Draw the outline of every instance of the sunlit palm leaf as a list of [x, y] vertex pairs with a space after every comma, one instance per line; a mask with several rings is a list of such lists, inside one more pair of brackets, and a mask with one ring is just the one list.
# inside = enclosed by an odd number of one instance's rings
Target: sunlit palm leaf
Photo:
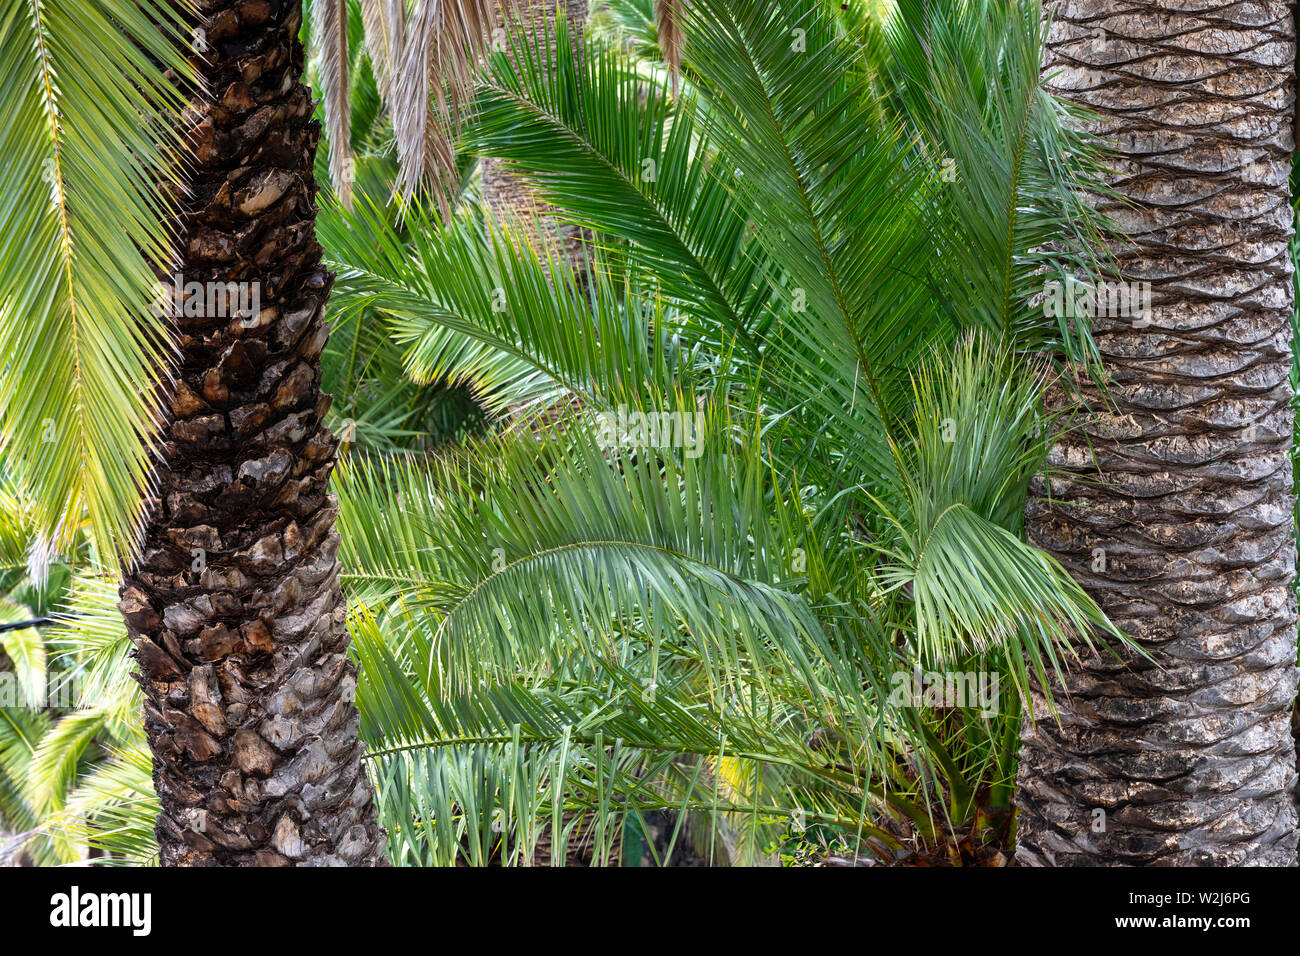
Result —
[[125, 555], [134, 544], [139, 501], [150, 471], [147, 448], [155, 426], [157, 382], [168, 356], [163, 324], [149, 309], [155, 298], [153, 266], [167, 258], [169, 209], [161, 187], [175, 180], [173, 121], [183, 97], [163, 75], [164, 68], [186, 77], [190, 72], [178, 49], [176, 6], [159, 0], [24, 0], [6, 4], [0, 19], [0, 151], [7, 163], [0, 199], [0, 452], [23, 460], [40, 529], [50, 541], [64, 542], [82, 507], [87, 509], [102, 556]]

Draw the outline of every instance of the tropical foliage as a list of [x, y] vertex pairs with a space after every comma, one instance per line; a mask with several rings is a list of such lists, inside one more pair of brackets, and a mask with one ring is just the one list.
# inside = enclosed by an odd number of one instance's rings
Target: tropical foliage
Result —
[[[665, 67], [650, 0], [608, 0], [585, 35], [548, 44], [512, 29], [512, 52], [467, 51], [446, 91], [423, 88], [414, 111], [395, 65], [420, 53], [425, 5], [313, 0], [307, 21], [329, 138], [319, 232], [337, 277], [325, 371], [345, 455], [335, 473], [363, 728], [394, 863], [410, 865], [661, 862], [689, 851], [717, 863], [923, 856], [986, 862], [1006, 847], [1021, 696], [1029, 676], [1067, 668], [1081, 648], [1125, 640], [1054, 560], [1025, 543], [1021, 516], [1030, 476], [1045, 469], [1057, 419], [1043, 408], [1064, 364], [1094, 362], [1087, 324], [1045, 316], [1039, 296], [1049, 277], [1090, 273], [1101, 222], [1080, 200], [1103, 158], [1040, 85], [1041, 13], [1032, 0], [897, 1], [854, 13], [817, 1], [697, 0], [675, 7], [674, 70]], [[155, 804], [110, 560], [90, 543], [127, 540], [147, 453], [149, 382], [165, 346], [139, 315], [148, 258], [164, 246], [158, 203], [141, 183], [165, 151], [117, 112], [83, 118], [72, 103], [105, 94], [119, 109], [162, 116], [170, 94], [153, 80], [124, 88], [122, 63], [155, 80], [169, 22], [149, 3], [113, 0], [117, 31], [135, 24], [140, 44], [117, 39], [114, 66], [88, 56], [59, 75], [60, 113], [38, 95], [44, 63], [32, 46], [75, 52], [72, 0], [39, 0], [0, 18], [6, 78], [4, 143], [28, 163], [4, 190], [6, 225], [32, 204], [52, 123], [103, 147], [67, 174], [67, 197], [122, 226], [103, 256], [77, 220], [43, 247], [0, 245], [3, 471], [0, 558], [6, 620], [59, 614], [56, 625], [3, 631], [6, 664], [27, 694], [57, 678], [79, 690], [70, 706], [0, 710], [0, 822], [36, 860], [149, 861]], [[500, 159], [591, 238], [585, 270], [555, 261], [477, 199], [476, 162]], [[409, 140], [411, 124], [444, 131], [448, 160], [413, 190]], [[56, 419], [56, 451], [36, 451], [42, 418]], [[38, 336], [14, 320], [41, 302]], [[79, 454], [124, 471], [82, 469]], [[79, 405], [69, 375], [99, 404]]]

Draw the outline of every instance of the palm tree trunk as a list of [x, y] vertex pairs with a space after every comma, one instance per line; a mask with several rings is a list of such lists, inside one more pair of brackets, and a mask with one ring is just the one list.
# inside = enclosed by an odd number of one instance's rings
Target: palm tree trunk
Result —
[[322, 421], [330, 399], [321, 393], [320, 355], [328, 334], [323, 312], [333, 277], [321, 265], [321, 249], [315, 239], [313, 161], [319, 136], [309, 90], [302, 85], [301, 0], [207, 0], [195, 42], [210, 99], [200, 94], [185, 118], [194, 153], [178, 273], [185, 283], [240, 283], [250, 316], [211, 298], [189, 299], [174, 319], [179, 349], [170, 417], [164, 427], [155, 501], [139, 561], [125, 577], [121, 604], [138, 657], [145, 694], [145, 727], [154, 758], [154, 783], [163, 808], [156, 827], [163, 865], [360, 865], [385, 863], [384, 835], [377, 825], [372, 789], [362, 768], [353, 666], [347, 659], [346, 605], [339, 582], [335, 503], [327, 488], [336, 443]]
[[[499, 160], [488, 158], [482, 162], [483, 197], [497, 220], [524, 229], [543, 255], [549, 255], [558, 262], [568, 262], [579, 277], [585, 275], [586, 259], [582, 230], [577, 226], [559, 221], [548, 204], [538, 198], [526, 184], [509, 172]], [[549, 55], [553, 60], [556, 25], [561, 12], [566, 20], [571, 43], [582, 37], [588, 14], [588, 0], [502, 0], [496, 7], [494, 24], [510, 33], [512, 24], [527, 37], [551, 37], [552, 46]], [[549, 54], [539, 50], [534, 55], [540, 59]], [[507, 54], [513, 63], [513, 52], [507, 47]]]
[[1293, 146], [1294, 30], [1291, 5], [1275, 0], [1235, 5], [1173, 4], [1159, 0], [1050, 0], [1052, 25], [1045, 67], [1054, 91], [1097, 111], [1096, 128], [1117, 149], [1112, 185], [1132, 205], [1108, 207], [1129, 238], [1112, 250], [1127, 277], [1152, 282], [1154, 308], [1148, 325], [1132, 317], [1095, 319], [1096, 336], [1113, 383], [1110, 409], [1101, 409], [1060, 440], [1051, 457], [1060, 474], [1038, 484], [1028, 515], [1031, 540], [1060, 559], [1121, 627], [1155, 658], [1092, 659], [1056, 691], [1060, 723], [1050, 717], [1041, 693], [1032, 701], [1036, 723], [1025, 721], [1019, 777], [1019, 862], [1036, 865], [1198, 865], [1295, 864], [1297, 844], [1295, 744], [1288, 724], [1297, 686], [1290, 363], [1293, 302], [1289, 178]]

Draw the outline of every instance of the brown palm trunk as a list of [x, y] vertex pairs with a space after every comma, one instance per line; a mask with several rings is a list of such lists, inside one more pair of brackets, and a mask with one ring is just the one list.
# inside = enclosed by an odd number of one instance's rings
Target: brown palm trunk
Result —
[[163, 808], [156, 827], [163, 865], [382, 865], [386, 850], [361, 760], [353, 665], [347, 659], [346, 605], [339, 582], [335, 504], [327, 489], [336, 443], [322, 421], [330, 399], [321, 393], [320, 355], [328, 334], [323, 311], [331, 283], [314, 236], [313, 162], [319, 134], [309, 91], [300, 82], [304, 54], [298, 41], [301, 0], [206, 0], [196, 42], [209, 97], [196, 98], [186, 118], [194, 153], [178, 272], [184, 283], [239, 283], [251, 316], [205, 294], [175, 316], [179, 352], [171, 414], [164, 430], [156, 497], [140, 560], [124, 579], [121, 604], [141, 667], [147, 736], [154, 756], [154, 783]]
[[[1296, 857], [1295, 748], [1288, 722], [1297, 687], [1291, 448], [1290, 317], [1293, 305], [1289, 181], [1293, 145], [1294, 31], [1291, 4], [1274, 0], [1233, 5], [1173, 4], [1163, 0], [1051, 0], [1052, 29], [1046, 65], [1054, 90], [1097, 111], [1096, 129], [1119, 151], [1111, 184], [1133, 205], [1109, 207], [1129, 238], [1113, 250], [1124, 274], [1152, 283], [1154, 308], [1147, 326], [1139, 316], [1095, 319], [1096, 336], [1112, 381], [1112, 403], [1059, 442], [1052, 462], [1066, 473], [1029, 506], [1030, 539], [1059, 558], [1120, 626], [1155, 658], [1093, 659], [1056, 692], [1061, 722], [1051, 719], [1040, 695], [1034, 702], [1037, 724], [1024, 723], [1020, 770], [1018, 859], [1022, 864], [1183, 865], [1294, 864]], [[1100, 410], [1104, 401], [1084, 383]]]

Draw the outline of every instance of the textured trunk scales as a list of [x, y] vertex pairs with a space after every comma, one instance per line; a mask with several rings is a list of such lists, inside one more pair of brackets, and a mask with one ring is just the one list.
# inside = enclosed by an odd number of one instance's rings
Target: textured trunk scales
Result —
[[347, 659], [346, 605], [339, 582], [335, 504], [327, 489], [336, 443], [322, 421], [329, 399], [321, 393], [320, 355], [328, 334], [323, 312], [331, 283], [314, 236], [313, 160], [319, 135], [309, 92], [300, 82], [304, 56], [298, 39], [300, 0], [225, 0], [201, 4], [204, 32], [197, 35], [208, 96], [197, 96], [184, 120], [194, 152], [179, 271], [184, 282], [258, 283], [260, 315], [177, 315], [178, 378], [166, 427], [157, 495], [139, 563], [125, 577], [121, 604], [141, 667], [147, 736], [154, 755], [154, 782], [163, 808], [156, 827], [163, 865], [382, 865], [386, 850], [361, 760], [354, 667]]
[[1297, 684], [1291, 448], [1290, 319], [1293, 305], [1289, 179], [1293, 146], [1294, 30], [1291, 3], [1199, 0], [1055, 0], [1046, 69], [1057, 93], [1097, 110], [1096, 128], [1118, 151], [1111, 184], [1132, 206], [1107, 206], [1130, 240], [1113, 250], [1125, 276], [1152, 282], [1154, 305], [1150, 326], [1133, 316], [1096, 319], [1096, 333], [1112, 383], [1112, 408], [1084, 383], [1099, 412], [1061, 440], [1053, 452], [1050, 502], [1040, 481], [1029, 509], [1030, 540], [1057, 556], [1123, 630], [1147, 649], [1156, 661], [1095, 659], [1068, 680], [1068, 699], [1057, 689], [1060, 725], [1036, 698], [1037, 724], [1024, 723], [1019, 784], [1019, 861], [1028, 865], [1293, 865], [1296, 857], [1295, 750], [1289, 722]]

